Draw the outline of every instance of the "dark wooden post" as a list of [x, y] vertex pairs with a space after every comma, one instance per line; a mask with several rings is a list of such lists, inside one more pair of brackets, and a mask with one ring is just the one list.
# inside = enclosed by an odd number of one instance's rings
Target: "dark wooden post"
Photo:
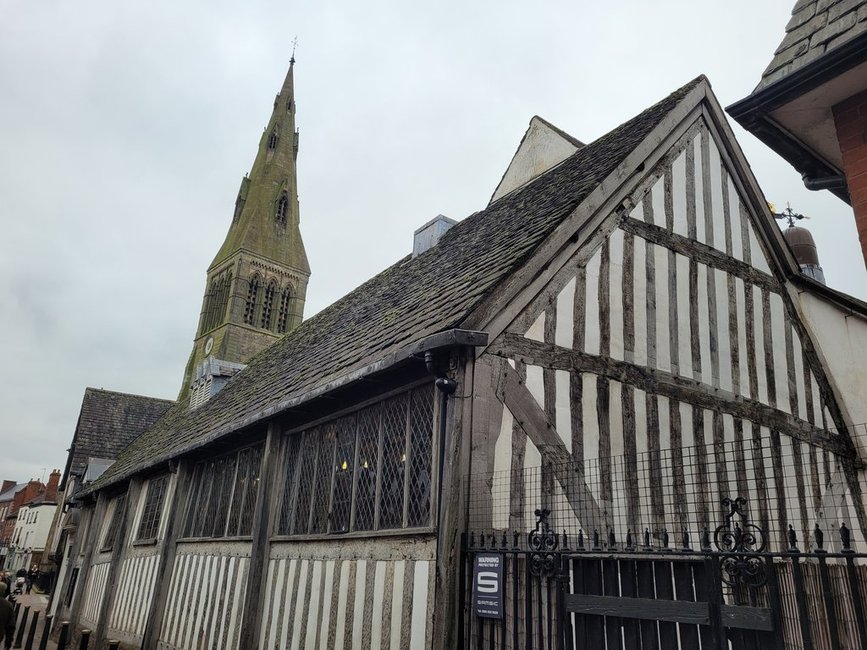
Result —
[[171, 502], [168, 507], [165, 536], [159, 558], [159, 564], [156, 574], [154, 591], [149, 610], [141, 647], [147, 649], [156, 647], [159, 639], [176, 552], [177, 540], [181, 526], [188, 494], [191, 473], [189, 464], [181, 459], [178, 464], [176, 470], [176, 485]]
[[92, 562], [94, 551], [99, 541], [99, 533], [109, 499], [105, 494], [99, 494], [97, 501], [90, 516], [90, 521], [87, 527], [86, 539], [76, 540], [77, 548], [73, 550], [73, 559], [79, 548], [86, 549], [77, 578], [75, 594], [69, 612], [69, 620], [74, 624], [78, 623], [87, 587], [87, 582]]
[[281, 463], [281, 439], [279, 425], [273, 422], [269, 426], [263, 457], [256, 512], [254, 513], [250, 562], [239, 644], [241, 648], [258, 648], [264, 595], [267, 582], [263, 578], [266, 574], [269, 552], [268, 541], [271, 533], [272, 511], [271, 502], [277, 500], [273, 493], [280, 490], [277, 479], [277, 471]]
[[25, 606], [23, 612], [18, 628], [14, 644], [11, 647], [17, 649], [21, 648], [24, 636], [24, 632], [28, 621], [30, 606]]
[[57, 646], [57, 650], [66, 650], [68, 642], [69, 632], [69, 621], [63, 621], [61, 625], [61, 629]]
[[48, 614], [45, 618], [44, 626], [43, 627], [43, 631], [38, 650], [47, 650], [47, 645], [49, 638], [51, 630], [51, 626], [53, 619], [53, 615]]
[[39, 611], [33, 611], [33, 617], [30, 628], [24, 648], [24, 650], [32, 650], [39, 617]]

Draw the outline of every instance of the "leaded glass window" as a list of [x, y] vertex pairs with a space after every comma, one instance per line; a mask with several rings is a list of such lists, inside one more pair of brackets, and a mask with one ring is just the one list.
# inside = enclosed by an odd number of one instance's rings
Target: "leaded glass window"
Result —
[[190, 492], [183, 535], [188, 538], [213, 538], [247, 536], [252, 535], [252, 527], [258, 495], [263, 448], [261, 444], [200, 462], [193, 469]]
[[100, 549], [101, 552], [110, 551], [115, 546], [119, 539], [121, 524], [125, 512], [126, 504], [126, 494], [117, 497], [112, 500], [112, 513], [110, 521], [104, 535]]
[[278, 316], [277, 327], [278, 333], [285, 333], [287, 329], [289, 314], [289, 308], [291, 296], [291, 291], [287, 288], [281, 292]]
[[162, 512], [168, 484], [168, 476], [162, 476], [148, 481], [143, 509], [136, 537], [137, 541], [156, 539], [158, 535]]
[[433, 389], [427, 385], [359, 410], [354, 414], [290, 436], [287, 442], [287, 458], [278, 534], [315, 534], [425, 527], [431, 525]]
[[271, 329], [272, 314], [273, 306], [276, 290], [276, 285], [272, 280], [268, 285], [264, 294], [261, 316], [261, 327], [264, 329]]
[[289, 206], [289, 200], [287, 195], [284, 191], [278, 200], [275, 213], [275, 220], [277, 224], [286, 226]]

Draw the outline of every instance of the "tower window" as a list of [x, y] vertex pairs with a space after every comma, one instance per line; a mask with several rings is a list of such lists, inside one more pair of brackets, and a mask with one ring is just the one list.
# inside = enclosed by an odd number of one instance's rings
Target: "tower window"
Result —
[[259, 291], [260, 285], [260, 280], [258, 275], [254, 275], [249, 282], [248, 294], [245, 306], [244, 321], [246, 324], [255, 325]]
[[291, 291], [287, 288], [281, 292], [277, 324], [277, 332], [281, 334], [285, 333], [287, 329], [289, 313], [289, 305], [291, 297]]
[[287, 194], [284, 191], [278, 201], [275, 216], [275, 220], [277, 224], [286, 226], [288, 210], [289, 203]]
[[264, 329], [270, 329], [271, 327], [272, 313], [274, 298], [276, 291], [276, 285], [272, 280], [269, 284], [265, 291], [261, 317], [261, 327]]
[[278, 134], [276, 128], [271, 132], [269, 137], [268, 144], [268, 149], [273, 151], [276, 147], [278, 142]]
[[293, 102], [291, 98], [291, 97], [287, 99], [286, 105], [287, 111], [291, 112], [293, 108]]

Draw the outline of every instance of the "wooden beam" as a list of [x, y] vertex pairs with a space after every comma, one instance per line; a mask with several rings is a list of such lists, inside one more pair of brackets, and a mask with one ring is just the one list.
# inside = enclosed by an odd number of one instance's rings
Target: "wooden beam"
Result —
[[663, 228], [627, 217], [621, 222], [621, 227], [625, 232], [630, 233], [694, 260], [709, 267], [720, 270], [740, 278], [744, 281], [775, 292], [781, 292], [781, 284], [772, 276], [767, 274], [716, 249]]
[[673, 622], [698, 625], [710, 625], [709, 603], [643, 598], [627, 598], [616, 596], [606, 596], [575, 594], [565, 594], [565, 607], [568, 612], [591, 615]]
[[519, 425], [538, 449], [542, 457], [543, 467], [549, 467], [563, 489], [566, 497], [576, 516], [585, 528], [599, 527], [604, 520], [602, 512], [587, 484], [583, 466], [573, 462], [571, 455], [557, 432], [556, 428], [527, 388], [517, 371], [507, 364], [503, 364], [497, 392], [498, 397], [510, 411]]
[[542, 343], [513, 334], [505, 333], [496, 339], [488, 351], [496, 355], [519, 360], [524, 363], [573, 372], [584, 372], [594, 374], [637, 387], [649, 393], [663, 396], [754, 422], [812, 445], [820, 447], [844, 457], [851, 458], [855, 453], [850, 441], [844, 437], [834, 436], [808, 423], [797, 420], [788, 414], [751, 399], [747, 399], [724, 390], [714, 388], [697, 381], [659, 370]]

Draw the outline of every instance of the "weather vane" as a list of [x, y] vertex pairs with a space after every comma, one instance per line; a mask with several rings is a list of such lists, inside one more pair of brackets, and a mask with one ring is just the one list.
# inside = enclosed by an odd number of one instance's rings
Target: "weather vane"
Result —
[[788, 221], [789, 227], [794, 227], [795, 221], [809, 218], [809, 217], [793, 211], [788, 202], [786, 209], [781, 212], [776, 212], [775, 206], [769, 202], [769, 206], [775, 219], [783, 220], [784, 219]]
[[297, 47], [298, 41], [298, 40], [297, 36], [293, 38], [292, 45], [293, 46], [292, 53], [290, 60], [291, 61], [289, 62], [294, 64], [295, 60], [295, 51]]

